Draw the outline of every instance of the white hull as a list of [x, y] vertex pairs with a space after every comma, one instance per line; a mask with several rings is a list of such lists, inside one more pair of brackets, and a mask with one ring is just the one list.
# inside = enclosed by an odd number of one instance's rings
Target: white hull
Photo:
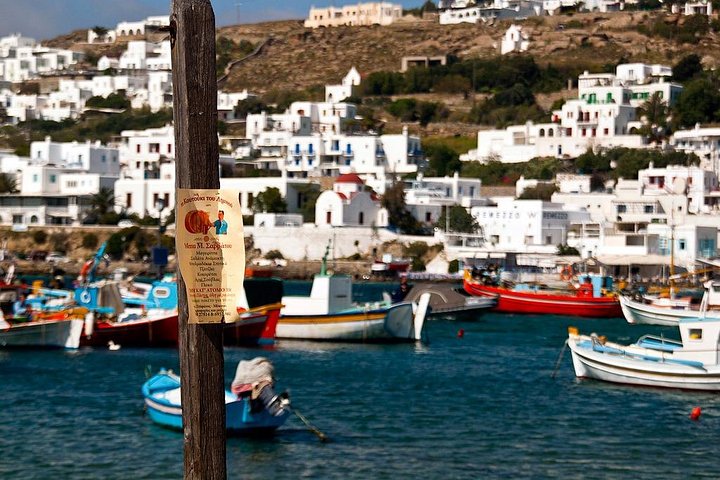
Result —
[[428, 297], [427, 297], [417, 316], [413, 310], [413, 305], [409, 303], [395, 305], [386, 309], [365, 311], [361, 310], [350, 312], [321, 315], [301, 315], [281, 316], [278, 323], [276, 333], [276, 338], [336, 341], [361, 341], [365, 342], [380, 341], [410, 341], [419, 340], [423, 329]]
[[720, 365], [702, 367], [685, 365], [660, 361], [650, 361], [623, 355], [612, 354], [595, 351], [590, 348], [581, 347], [571, 338], [568, 343], [572, 353], [573, 364], [576, 376], [582, 378], [590, 378], [615, 383], [655, 387], [711, 391], [720, 391]]
[[0, 330], [0, 347], [49, 347], [75, 349], [79, 347], [80, 340], [84, 327], [84, 320], [77, 319], [67, 320], [49, 321], [20, 323], [12, 325], [9, 329]]
[[686, 319], [690, 320], [703, 318], [709, 320], [720, 319], [720, 312], [714, 311], [708, 311], [703, 314], [696, 310], [691, 310], [675, 309], [667, 307], [658, 307], [635, 301], [625, 296], [619, 296], [622, 311], [628, 323], [635, 324], [645, 324], [667, 326], [678, 326], [680, 319]]
[[394, 338], [384, 329], [384, 317], [378, 320], [348, 321], [335, 320], [331, 322], [327, 321], [317, 322], [310, 319], [302, 320], [302, 317], [283, 318], [281, 317], [277, 326], [276, 338], [294, 339], [353, 341], [388, 340]]

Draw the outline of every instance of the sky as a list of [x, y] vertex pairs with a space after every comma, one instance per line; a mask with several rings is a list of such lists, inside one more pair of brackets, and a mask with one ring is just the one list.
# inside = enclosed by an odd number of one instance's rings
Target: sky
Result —
[[[171, 0], [0, 0], [0, 37], [16, 32], [39, 40], [48, 39], [79, 29], [88, 29], [98, 26], [113, 28], [121, 21], [138, 21], [150, 16], [169, 14]], [[340, 6], [359, 2], [346, 0], [211, 0], [216, 20], [218, 26], [237, 24], [239, 16], [241, 24], [272, 20], [300, 19], [306, 17], [311, 4], [319, 7], [333, 5]], [[393, 0], [407, 8], [420, 6], [425, 0]]]

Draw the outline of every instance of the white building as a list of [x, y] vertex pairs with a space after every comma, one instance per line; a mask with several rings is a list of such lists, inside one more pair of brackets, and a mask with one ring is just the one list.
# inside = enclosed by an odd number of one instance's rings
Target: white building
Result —
[[424, 177], [421, 173], [417, 175], [416, 180], [404, 180], [405, 192], [405, 200], [407, 208], [416, 220], [421, 223], [432, 226], [438, 221], [446, 209], [455, 205], [460, 205], [467, 209], [487, 203], [481, 195], [481, 180], [469, 178], [460, 178], [457, 172], [451, 177]]
[[340, 85], [326, 85], [325, 90], [325, 101], [331, 103], [336, 102], [340, 102], [353, 95], [353, 86], [359, 86], [361, 82], [361, 77], [358, 71], [353, 66], [346, 76], [343, 79]]
[[700, 0], [696, 1], [686, 1], [684, 4], [680, 3], [672, 4], [671, 8], [671, 12], [676, 14], [679, 13], [686, 16], [694, 15], [698, 14], [710, 16], [712, 15], [712, 2], [705, 0]]
[[[160, 173], [158, 178], [145, 178], [123, 177], [115, 183], [116, 210], [141, 215], [159, 216], [155, 205], [161, 200], [166, 208], [174, 209], [175, 201], [175, 165], [173, 161], [160, 165]], [[253, 206], [258, 194], [263, 192], [269, 188], [277, 188], [287, 204], [288, 212], [297, 213], [306, 201], [305, 188], [312, 188], [309, 181], [300, 179], [289, 179], [285, 177], [264, 177], [228, 178], [220, 177], [221, 188], [238, 189], [239, 193], [240, 206], [244, 215], [250, 215], [254, 213]]]
[[530, 253], [555, 253], [557, 246], [567, 242], [567, 234], [571, 224], [590, 220], [590, 214], [586, 211], [572, 206], [538, 200], [511, 200], [498, 201], [497, 205], [472, 207], [471, 213], [481, 227], [485, 241], [495, 250]]
[[315, 212], [315, 222], [317, 226], [347, 227], [370, 226], [383, 227], [387, 226], [387, 211], [381, 207], [379, 198], [372, 192], [366, 191], [363, 180], [355, 174], [346, 174], [338, 177], [335, 182], [332, 190], [325, 191], [317, 198]]
[[472, 161], [497, 160], [506, 163], [526, 162], [536, 157], [551, 156], [560, 158], [578, 156], [589, 149], [618, 147], [641, 148], [645, 147], [645, 139], [634, 133], [643, 125], [636, 113], [638, 107], [656, 92], [672, 106], [682, 90], [681, 85], [666, 81], [673, 74], [670, 68], [662, 65], [624, 64], [618, 66], [615, 74], [590, 74], [586, 72], [578, 77], [579, 98], [567, 101], [560, 110], [554, 111], [550, 123], [517, 125], [501, 130], [479, 131], [478, 136], [478, 148], [462, 156], [461, 160]]
[[390, 25], [402, 17], [402, 5], [385, 2], [370, 2], [366, 3], [357, 3], [340, 7], [331, 6], [322, 8], [311, 7], [308, 17], [303, 24], [307, 28], [331, 27], [340, 26], [351, 26]]
[[500, 51], [501, 55], [503, 55], [514, 52], [518, 53], [527, 51], [529, 48], [529, 36], [522, 30], [522, 26], [512, 24], [508, 29], [503, 36]]
[[77, 224], [82, 220], [84, 214], [90, 207], [89, 198], [104, 188], [112, 189], [118, 177], [119, 165], [117, 149], [102, 146], [99, 142], [91, 143], [57, 143], [47, 139], [42, 142], [32, 142], [31, 147], [31, 158], [24, 159], [15, 156], [3, 157], [0, 162], [3, 172], [14, 174], [19, 189], [18, 193], [0, 195], [0, 223], [7, 224], [43, 225], [58, 224], [62, 225]]
[[713, 127], [703, 128], [698, 124], [694, 129], [686, 130], [678, 130], [672, 136], [669, 143], [677, 150], [687, 153], [694, 153], [700, 158], [701, 162], [700, 167], [715, 172], [716, 175], [720, 175], [720, 128]]

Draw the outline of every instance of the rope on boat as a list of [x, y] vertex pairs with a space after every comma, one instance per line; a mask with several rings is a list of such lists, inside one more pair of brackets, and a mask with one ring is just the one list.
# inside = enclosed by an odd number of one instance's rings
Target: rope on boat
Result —
[[553, 371], [551, 377], [552, 378], [554, 379], [561, 363], [565, 351], [568, 345], [568, 340], [566, 339], [561, 350], [557, 360]]

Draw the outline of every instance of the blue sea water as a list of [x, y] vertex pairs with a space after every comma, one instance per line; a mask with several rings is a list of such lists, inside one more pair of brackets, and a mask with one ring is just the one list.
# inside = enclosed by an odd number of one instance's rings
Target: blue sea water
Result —
[[[295, 407], [332, 439], [323, 445], [294, 418], [271, 439], [230, 438], [227, 443], [228, 478], [261, 479], [329, 478], [356, 479], [468, 479], [491, 478], [655, 479], [720, 478], [719, 460], [720, 398], [712, 394], [626, 387], [575, 379], [569, 355], [566, 351], [555, 378], [551, 377], [569, 325], [627, 343], [646, 333], [677, 336], [671, 328], [629, 326], [622, 319], [594, 320], [561, 317], [485, 314], [471, 321], [433, 320], [428, 324], [429, 345], [362, 345], [280, 341], [272, 350], [226, 348], [226, 380], [229, 384], [238, 361], [263, 354], [275, 363], [279, 387], [289, 389]], [[175, 349], [121, 349], [117, 351], [85, 349], [78, 351], [0, 351], [0, 479], [178, 479], [183, 472], [183, 434], [155, 427], [144, 413], [140, 389], [148, 366], [178, 369], [179, 360]], [[369, 300], [388, 286], [359, 288]], [[699, 422], [688, 419], [694, 406], [704, 409]]]

